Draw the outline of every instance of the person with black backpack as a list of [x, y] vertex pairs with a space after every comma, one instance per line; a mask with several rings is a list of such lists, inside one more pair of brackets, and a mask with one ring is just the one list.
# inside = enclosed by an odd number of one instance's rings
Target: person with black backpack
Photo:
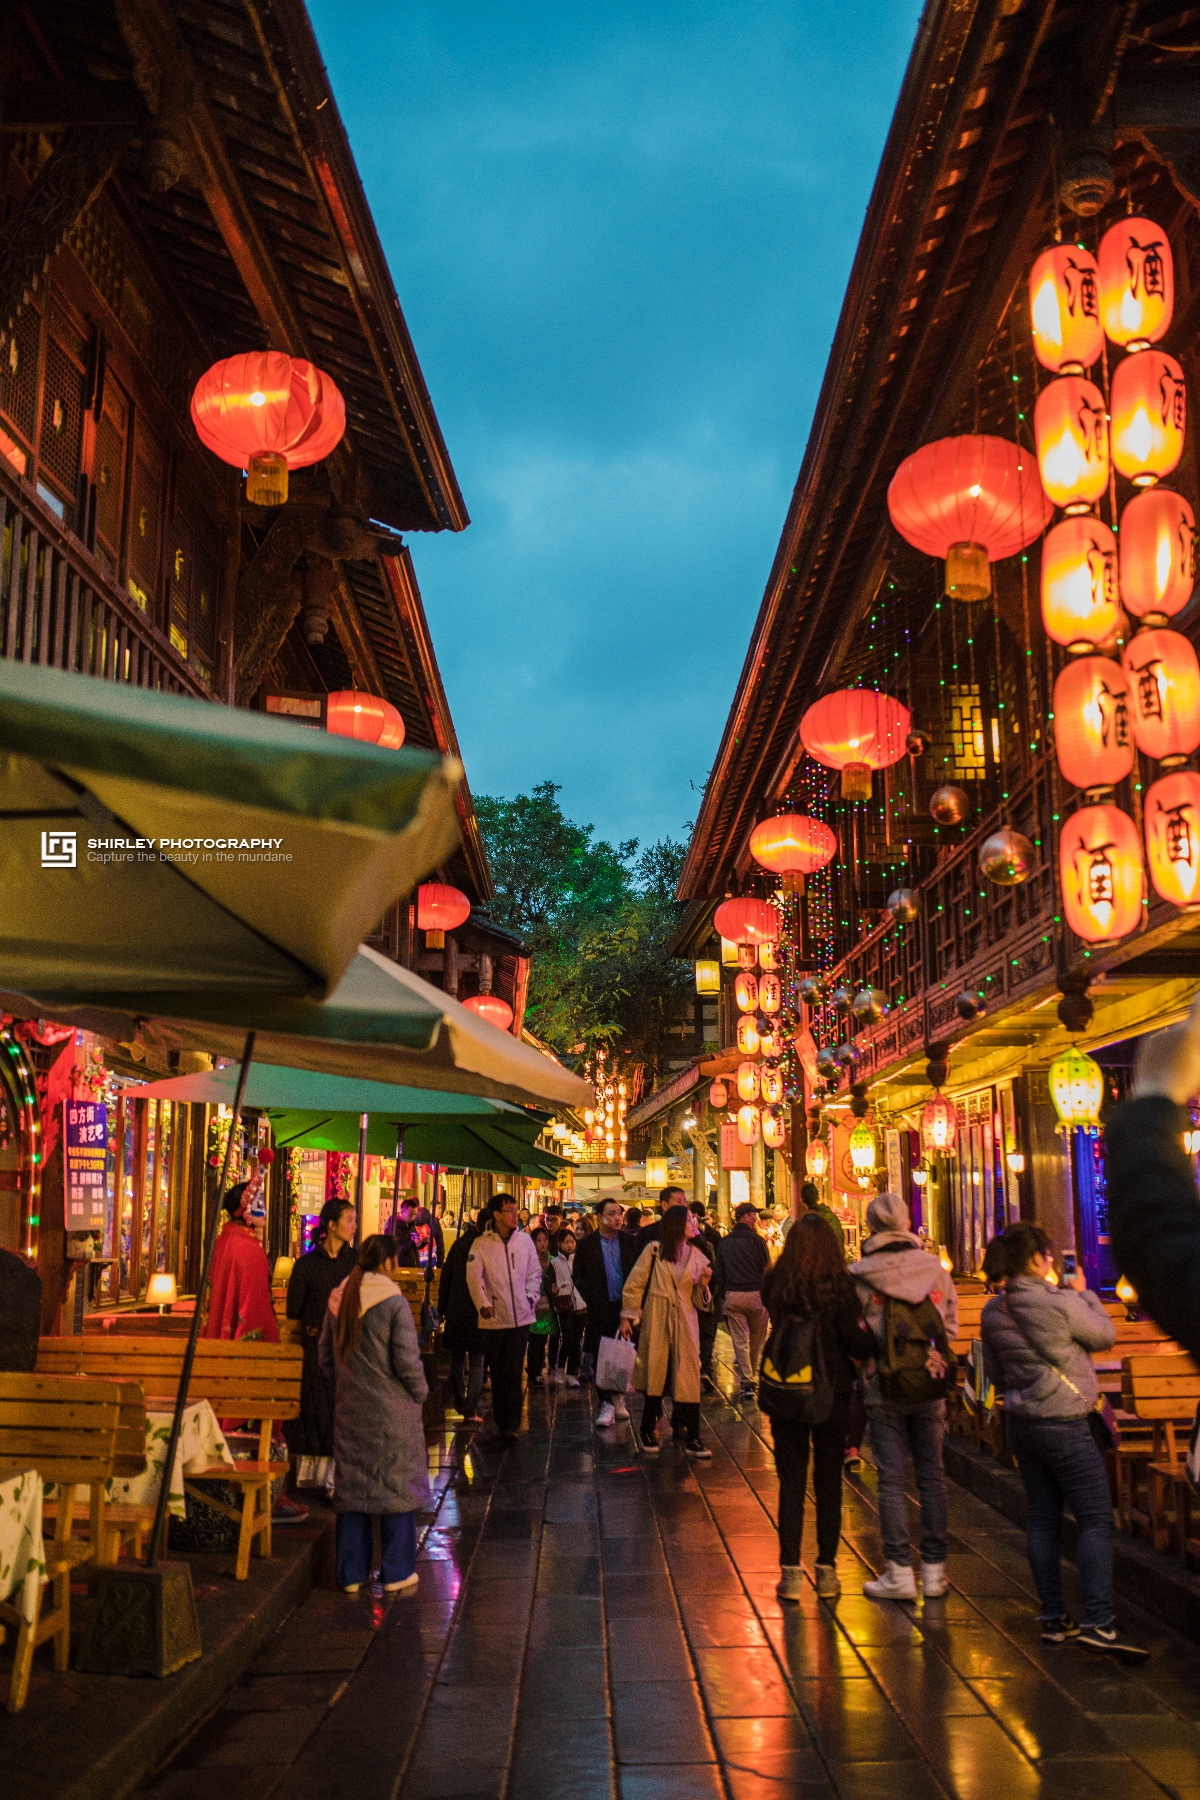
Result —
[[926, 1601], [946, 1594], [947, 1503], [942, 1451], [945, 1429], [945, 1397], [958, 1372], [948, 1341], [957, 1334], [957, 1295], [951, 1277], [911, 1231], [909, 1210], [901, 1197], [888, 1191], [874, 1197], [867, 1209], [868, 1236], [861, 1259], [848, 1267], [876, 1342], [876, 1366], [864, 1390], [871, 1448], [878, 1474], [880, 1523], [886, 1566], [881, 1575], [864, 1583], [863, 1592], [873, 1599], [916, 1599], [904, 1479], [907, 1456], [911, 1455], [920, 1503], [922, 1586]]
[[812, 1451], [818, 1539], [815, 1583], [818, 1596], [835, 1599], [840, 1591], [836, 1563], [840, 1535], [843, 1455], [847, 1417], [856, 1373], [854, 1364], [872, 1359], [876, 1343], [866, 1324], [835, 1233], [820, 1216], [810, 1213], [797, 1220], [785, 1237], [779, 1259], [764, 1278], [763, 1295], [770, 1321], [770, 1334], [762, 1356], [757, 1403], [771, 1421], [775, 1462], [780, 1486], [778, 1520], [781, 1571], [776, 1595], [785, 1603], [802, 1598], [801, 1542], [810, 1447]]

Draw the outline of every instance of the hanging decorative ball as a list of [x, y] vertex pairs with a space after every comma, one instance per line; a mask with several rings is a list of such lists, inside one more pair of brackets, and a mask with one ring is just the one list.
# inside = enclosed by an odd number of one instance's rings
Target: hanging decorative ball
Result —
[[198, 381], [190, 403], [191, 421], [202, 443], [224, 462], [247, 472], [246, 500], [266, 506], [283, 505], [288, 497], [288, 471], [321, 461], [337, 446], [345, 432], [345, 405], [340, 391], [329, 376], [309, 362], [273, 349], [240, 354], [215, 363]]
[[1059, 842], [1060, 875], [1066, 922], [1079, 938], [1094, 945], [1109, 945], [1127, 936], [1137, 927], [1141, 912], [1143, 877], [1141, 846], [1133, 820], [1113, 804], [1083, 806], [1062, 825]]
[[1088, 514], [1064, 519], [1047, 534], [1042, 551], [1041, 582], [1042, 617], [1048, 635], [1057, 643], [1075, 651], [1090, 649], [1102, 643], [1117, 627], [1119, 615], [1117, 544], [1114, 534], [1100, 518]]
[[1069, 783], [1084, 790], [1113, 787], [1131, 772], [1135, 755], [1129, 704], [1129, 678], [1120, 664], [1103, 656], [1080, 656], [1067, 663], [1056, 679], [1053, 696], [1055, 748], [1060, 771]]
[[1036, 856], [1033, 844], [1029, 839], [1009, 826], [1004, 826], [985, 839], [980, 848], [979, 867], [985, 877], [998, 885], [1009, 887], [1019, 885], [1028, 879], [1036, 865]]
[[734, 984], [735, 1001], [740, 1012], [747, 1013], [757, 1010], [759, 995], [759, 986], [757, 978], [754, 974], [746, 971], [739, 971]]
[[825, 822], [797, 814], [788, 814], [767, 819], [756, 826], [750, 837], [750, 853], [761, 867], [791, 880], [793, 891], [803, 891], [803, 878], [826, 866], [836, 853], [837, 841], [834, 833]]
[[1200, 747], [1200, 664], [1189, 638], [1164, 627], [1137, 632], [1123, 651], [1122, 665], [1129, 681], [1133, 736], [1138, 748], [1150, 757], [1169, 765]]
[[966, 601], [985, 599], [992, 592], [991, 563], [1015, 554], [1037, 538], [1053, 516], [1029, 452], [1002, 438], [981, 434], [940, 439], [925, 445], [901, 463], [889, 486], [887, 500], [891, 521], [904, 540], [927, 554], [945, 559], [945, 593]]
[[832, 1047], [827, 1046], [818, 1050], [816, 1061], [817, 1068], [822, 1077], [828, 1080], [836, 1078], [838, 1070], [837, 1058]]
[[886, 998], [882, 990], [865, 986], [855, 994], [852, 1003], [852, 1008], [855, 1018], [862, 1024], [872, 1024], [878, 1022], [883, 1016], [886, 1009]]
[[1120, 519], [1119, 554], [1121, 600], [1131, 615], [1150, 624], [1161, 624], [1187, 606], [1195, 586], [1195, 522], [1192, 508], [1183, 496], [1158, 484], [1141, 489], [1125, 506]]
[[1098, 262], [1100, 313], [1104, 330], [1112, 342], [1135, 352], [1163, 338], [1172, 321], [1174, 302], [1173, 258], [1166, 231], [1142, 216], [1126, 216], [1110, 227], [1100, 240]]
[[864, 1123], [859, 1122], [851, 1131], [849, 1139], [849, 1149], [852, 1165], [857, 1176], [862, 1180], [872, 1174], [876, 1165], [876, 1145], [874, 1136], [870, 1128]]
[[956, 998], [955, 1005], [958, 1016], [966, 1022], [970, 1022], [983, 1015], [986, 1009], [986, 1001], [981, 993], [965, 988]]
[[920, 897], [914, 890], [902, 887], [890, 894], [886, 904], [886, 909], [891, 918], [898, 924], [912, 923], [920, 915]]
[[1064, 991], [1056, 1009], [1057, 1016], [1064, 1029], [1074, 1034], [1087, 1029], [1094, 1015], [1094, 1005], [1086, 991], [1086, 984], [1082, 987], [1073, 983]]
[[955, 1142], [957, 1123], [956, 1108], [939, 1090], [924, 1107], [921, 1119], [921, 1133], [923, 1145], [927, 1154], [941, 1154], [950, 1150]]
[[929, 739], [928, 734], [920, 730], [912, 730], [906, 740], [905, 747], [906, 753], [911, 757], [919, 757], [924, 755], [929, 747]]
[[820, 981], [815, 977], [810, 975], [802, 978], [798, 984], [797, 991], [799, 997], [806, 1006], [815, 1007], [821, 1003], [822, 996]]
[[1156, 893], [1184, 911], [1200, 910], [1200, 775], [1183, 768], [1154, 782], [1144, 795], [1144, 824], [1149, 871]]
[[852, 990], [844, 984], [834, 990], [831, 999], [837, 1013], [841, 1016], [845, 1016], [851, 1009], [853, 1002]]
[[971, 809], [970, 801], [963, 788], [953, 785], [942, 785], [930, 797], [929, 812], [937, 824], [947, 826], [962, 824], [969, 816]]
[[470, 915], [471, 903], [468, 897], [455, 887], [441, 883], [427, 883], [420, 886], [417, 893], [416, 924], [426, 935], [426, 948], [443, 948], [445, 932], [452, 931], [465, 922]]
[[852, 1042], [847, 1042], [838, 1047], [835, 1053], [836, 1063], [844, 1069], [852, 1069], [856, 1067], [860, 1059], [860, 1052]]
[[759, 1065], [750, 1061], [744, 1061], [738, 1065], [736, 1076], [737, 1091], [740, 1099], [746, 1102], [752, 1102], [758, 1099], [760, 1091]]
[[948, 1052], [945, 1046], [927, 1046], [929, 1059], [926, 1066], [925, 1077], [930, 1086], [936, 1090], [940, 1090], [948, 1078], [949, 1071]]
[[1099, 274], [1096, 257], [1072, 242], [1051, 247], [1035, 260], [1029, 278], [1029, 297], [1034, 349], [1040, 363], [1053, 374], [1082, 373], [1099, 359], [1103, 346], [1103, 331], [1098, 310]]
[[805, 1152], [805, 1170], [807, 1175], [815, 1179], [821, 1179], [828, 1173], [829, 1157], [828, 1146], [822, 1138], [814, 1136], [809, 1139]]
[[1112, 457], [1116, 470], [1139, 486], [1149, 485], [1174, 471], [1184, 450], [1186, 425], [1186, 391], [1181, 364], [1165, 353], [1153, 348], [1123, 359], [1113, 373], [1110, 394]]
[[806, 751], [820, 764], [842, 770], [841, 791], [845, 800], [870, 800], [872, 770], [891, 766], [902, 757], [910, 726], [910, 711], [892, 696], [865, 689], [844, 689], [826, 695], [807, 710], [800, 722], [800, 739]]
[[746, 1104], [739, 1109], [737, 1117], [737, 1126], [739, 1141], [744, 1145], [753, 1147], [759, 1141], [761, 1126], [761, 1118], [759, 1109], [756, 1105]]
[[727, 1085], [724, 1081], [717, 1079], [711, 1084], [708, 1096], [710, 1106], [716, 1111], [722, 1111], [727, 1107], [729, 1097]]
[[767, 1148], [780, 1151], [787, 1143], [787, 1130], [785, 1113], [777, 1106], [769, 1106], [762, 1113], [762, 1129], [763, 1141]]
[[745, 1056], [753, 1056], [759, 1054], [760, 1042], [756, 1014], [743, 1014], [738, 1021], [736, 1031], [736, 1042], [739, 1052]]
[[716, 910], [714, 917], [714, 927], [722, 937], [741, 945], [757, 945], [761, 943], [778, 941], [781, 931], [781, 921], [777, 910], [770, 903], [754, 897], [726, 899]]
[[764, 1102], [773, 1105], [779, 1104], [784, 1099], [784, 1079], [782, 1071], [777, 1063], [769, 1062], [763, 1064], [760, 1070], [760, 1093]]
[[466, 998], [462, 1003], [466, 1008], [488, 1023], [504, 1031], [508, 1031], [512, 1023], [514, 1015], [511, 1006], [500, 997], [493, 994], [484, 994], [480, 993]]
[[1109, 479], [1109, 438], [1105, 400], [1101, 390], [1082, 376], [1065, 376], [1051, 382], [1039, 393], [1034, 412], [1034, 430], [1041, 483], [1048, 501], [1069, 511], [1084, 511], [1106, 491]]
[[1048, 1083], [1052, 1100], [1061, 1123], [1064, 1127], [1098, 1125], [1104, 1094], [1104, 1071], [1093, 1058], [1072, 1045], [1053, 1062], [1048, 1073]]
[[404, 722], [397, 708], [389, 702], [368, 692], [352, 690], [337, 690], [326, 696], [326, 728], [329, 733], [386, 748], [401, 748], [405, 735]]

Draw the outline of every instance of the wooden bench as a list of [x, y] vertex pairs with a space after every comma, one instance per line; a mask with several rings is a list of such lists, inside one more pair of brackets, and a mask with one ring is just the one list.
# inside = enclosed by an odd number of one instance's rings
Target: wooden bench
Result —
[[[284, 1465], [268, 1460], [274, 1423], [299, 1417], [303, 1353], [300, 1344], [200, 1340], [187, 1395], [188, 1402], [208, 1400], [219, 1418], [259, 1422], [258, 1458], [229, 1464], [218, 1462], [190, 1473], [184, 1492], [240, 1525], [235, 1576], [245, 1580], [254, 1541], [263, 1557], [272, 1555], [270, 1483], [287, 1473]], [[148, 1411], [168, 1411], [173, 1408], [186, 1346], [182, 1340], [105, 1334], [41, 1340], [37, 1370], [60, 1374], [81, 1373], [140, 1383]], [[240, 1510], [192, 1486], [198, 1480], [223, 1482], [243, 1490]], [[142, 1507], [139, 1511], [146, 1526], [151, 1522], [153, 1509]]]
[[[122, 1543], [128, 1543], [137, 1558], [143, 1554], [145, 1536], [152, 1513], [144, 1507], [111, 1502], [106, 1498], [105, 1483], [93, 1483], [87, 1507], [89, 1519], [89, 1537], [95, 1562], [102, 1567], [118, 1562]], [[145, 1473], [147, 1425], [146, 1408], [141, 1386], [135, 1380], [116, 1383], [120, 1397], [120, 1410], [111, 1478], [115, 1480], [135, 1479]], [[45, 1501], [43, 1518], [58, 1521], [59, 1496]]]
[[1122, 1364], [1122, 1398], [1125, 1409], [1153, 1426], [1151, 1454], [1144, 1463], [1148, 1497], [1145, 1512], [1131, 1505], [1132, 1524], [1143, 1528], [1160, 1553], [1170, 1549], [1172, 1537], [1184, 1566], [1188, 1563], [1192, 1491], [1185, 1464], [1187, 1443], [1200, 1394], [1200, 1367], [1188, 1354], [1162, 1352], [1125, 1357]]
[[[58, 1484], [59, 1500], [54, 1536], [45, 1547], [46, 1570], [39, 1586], [34, 1621], [27, 1622], [13, 1603], [0, 1601], [0, 1620], [18, 1629], [7, 1711], [17, 1713], [25, 1703], [34, 1651], [44, 1641], [53, 1640], [54, 1669], [61, 1674], [68, 1669], [70, 1640], [70, 1578], [72, 1569], [93, 1557], [95, 1545], [71, 1538], [75, 1490], [80, 1484], [99, 1491], [113, 1473], [122, 1398], [119, 1385], [107, 1381], [0, 1372], [0, 1467], [36, 1470], [45, 1482]], [[49, 1612], [42, 1609], [46, 1587], [53, 1587], [53, 1604]]]

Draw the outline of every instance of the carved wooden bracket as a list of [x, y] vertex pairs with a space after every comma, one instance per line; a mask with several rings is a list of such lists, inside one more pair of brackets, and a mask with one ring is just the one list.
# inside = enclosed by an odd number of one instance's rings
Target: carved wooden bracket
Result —
[[0, 239], [0, 341], [6, 336], [15, 318], [37, 287], [51, 257], [105, 185], [133, 132], [128, 122], [102, 125], [76, 125], [66, 132], [22, 200], [18, 202]]
[[304, 549], [306, 539], [317, 527], [324, 508], [290, 505], [281, 509], [251, 561], [240, 572], [236, 601], [234, 675], [238, 702], [248, 700], [260, 684], [298, 614], [304, 599], [303, 579], [295, 566]]

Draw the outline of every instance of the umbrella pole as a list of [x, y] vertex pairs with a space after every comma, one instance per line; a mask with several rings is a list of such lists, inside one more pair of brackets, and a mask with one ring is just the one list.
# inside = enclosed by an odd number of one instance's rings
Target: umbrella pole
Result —
[[233, 1111], [211, 1218], [207, 1229], [203, 1260], [195, 1301], [195, 1306], [176, 1397], [170, 1435], [149, 1543], [148, 1568], [156, 1568], [161, 1554], [171, 1478], [198, 1341], [204, 1301], [227, 1184], [234, 1139], [239, 1127], [245, 1087], [254, 1049], [255, 1032], [246, 1036], [233, 1105]]
[[365, 1166], [369, 1118], [369, 1114], [363, 1112], [360, 1116], [359, 1144], [355, 1190], [356, 1225], [355, 1242], [357, 1248], [362, 1243], [362, 1214], [365, 1178]]
[[402, 1123], [397, 1129], [397, 1142], [393, 1197], [393, 1206], [389, 1229], [394, 1234], [398, 1213], [405, 1129]]
[[425, 1324], [428, 1337], [426, 1348], [431, 1351], [433, 1346], [433, 1333], [428, 1324], [431, 1317], [430, 1298], [433, 1271], [435, 1264], [435, 1242], [434, 1225], [436, 1221], [436, 1210], [439, 1187], [440, 1164], [435, 1163], [432, 1167], [431, 1204], [429, 1210], [430, 1221], [427, 1248], [425, 1274], [425, 1302], [423, 1312], [423, 1324]]

